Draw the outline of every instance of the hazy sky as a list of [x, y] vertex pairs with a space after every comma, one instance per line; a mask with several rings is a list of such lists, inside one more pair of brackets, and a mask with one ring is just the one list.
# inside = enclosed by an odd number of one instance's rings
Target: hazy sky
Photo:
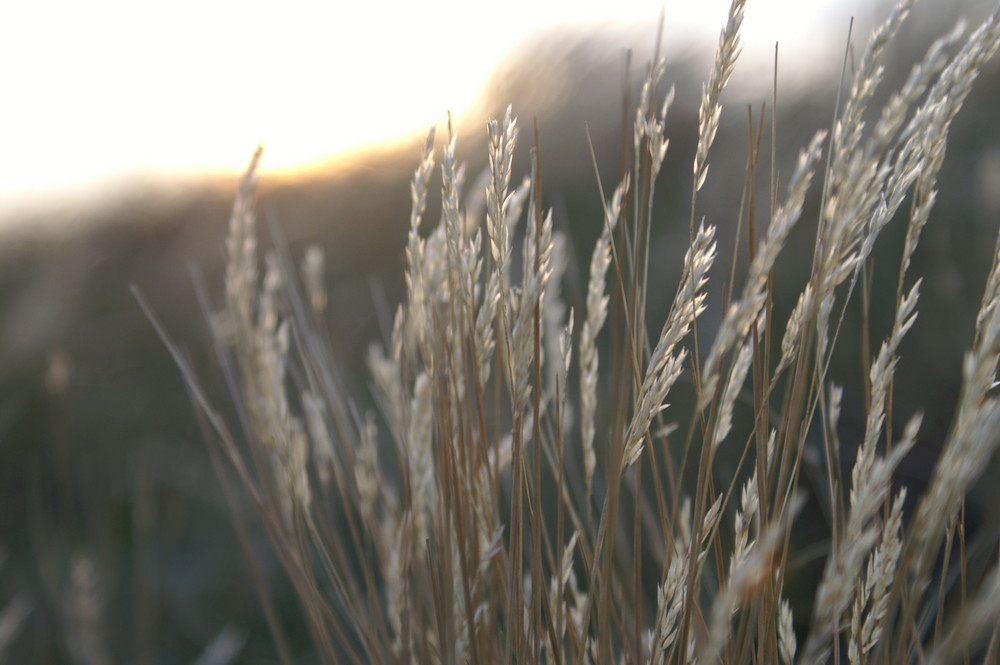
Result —
[[[48, 201], [127, 178], [239, 170], [258, 140], [266, 146], [265, 170], [292, 167], [375, 142], [391, 140], [441, 121], [449, 108], [461, 116], [496, 63], [536, 31], [558, 24], [623, 26], [646, 20], [651, 33], [661, 8], [665, 5], [668, 44], [695, 38], [713, 51], [729, 0], [547, 0], [368, 2], [185, 0], [152, 3], [133, 0], [34, 0], [5, 3], [0, 12], [0, 78], [4, 102], [0, 125], [0, 213], [18, 205]], [[775, 40], [781, 40], [782, 67], [793, 68], [813, 61], [827, 48], [841, 50], [852, 4], [844, 0], [749, 0], [745, 30], [744, 68], [771, 60]]]

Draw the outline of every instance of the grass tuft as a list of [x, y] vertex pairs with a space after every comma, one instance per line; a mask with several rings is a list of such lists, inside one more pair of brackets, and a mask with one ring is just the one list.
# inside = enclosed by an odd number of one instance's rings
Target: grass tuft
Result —
[[[1000, 402], [994, 390], [1000, 353], [1000, 249], [988, 278], [963, 371], [962, 391], [944, 453], [911, 518], [903, 509], [907, 490], [893, 487], [894, 472], [919, 437], [921, 414], [906, 414], [902, 432], [891, 432], [894, 379], [902, 341], [917, 319], [921, 280], [909, 274], [911, 259], [933, 208], [950, 125], [983, 65], [1000, 44], [1000, 8], [966, 38], [961, 26], [936, 42], [882, 109], [873, 107], [884, 70], [882, 60], [914, 2], [903, 1], [870, 37], [832, 125], [805, 145], [767, 215], [750, 211], [749, 262], [729, 283], [712, 325], [701, 316], [713, 306], [706, 287], [716, 276], [717, 224], [695, 222], [728, 82], [738, 56], [744, 1], [733, 0], [701, 102], [690, 201], [690, 243], [665, 321], [649, 318], [650, 226], [677, 222], [653, 217], [653, 193], [669, 143], [663, 129], [673, 93], [656, 93], [667, 66], [659, 59], [650, 66], [635, 110], [630, 163], [603, 210], [604, 224], [590, 257], [584, 302], [568, 307], [560, 293], [568, 242], [543, 205], [536, 136], [530, 175], [519, 185], [511, 174], [520, 128], [511, 110], [487, 123], [488, 172], [469, 187], [451, 135], [440, 154], [441, 212], [438, 224], [426, 218], [437, 153], [432, 129], [411, 182], [412, 211], [405, 251], [406, 292], [387, 343], [369, 349], [371, 396], [347, 394], [320, 331], [327, 312], [320, 251], [307, 250], [300, 273], [282, 246], [261, 254], [254, 218], [257, 151], [239, 188], [230, 226], [224, 302], [213, 329], [221, 363], [230, 376], [239, 422], [230, 427], [211, 408], [189, 367], [184, 371], [222, 452], [260, 512], [264, 529], [297, 593], [317, 661], [327, 663], [676, 663], [895, 664], [995, 657], [1000, 606], [996, 575], [944, 585], [961, 563], [950, 556], [954, 533], [964, 538], [962, 501], [1000, 443]], [[849, 332], [841, 325], [849, 302], [868, 301], [874, 247], [889, 223], [906, 228], [891, 327], [857, 389], [868, 405], [863, 435], [844, 450], [837, 422], [844, 389], [829, 379], [835, 350]], [[773, 279], [798, 225], [814, 236], [813, 262], [790, 315], [775, 315]], [[819, 579], [801, 581], [794, 566], [806, 547], [798, 530], [810, 496], [825, 501], [826, 540]], [[291, 660], [279, 618], [269, 621], [284, 662]], [[840, 460], [854, 449], [853, 471], [843, 474]], [[754, 184], [757, 155], [752, 154], [745, 192]], [[805, 477], [811, 459], [820, 473]]]

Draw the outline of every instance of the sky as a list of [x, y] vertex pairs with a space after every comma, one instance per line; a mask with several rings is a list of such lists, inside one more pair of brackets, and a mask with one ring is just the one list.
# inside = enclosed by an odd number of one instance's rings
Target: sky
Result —
[[[343, 2], [194, 0], [149, 3], [141, 0], [34, 0], [5, 3], [0, 12], [0, 80], [4, 103], [0, 119], [0, 215], [148, 179], [240, 171], [258, 141], [265, 146], [264, 172], [301, 167], [335, 155], [402, 138], [471, 107], [490, 72], [535, 33], [557, 25], [613, 29], [645, 22], [652, 34], [662, 7], [666, 17], [665, 43], [703, 42], [709, 57], [726, 16], [729, 0], [506, 0], [488, 3], [471, 0], [448, 0]], [[780, 41], [784, 67], [796, 69], [842, 50], [853, 3], [842, 0], [749, 0], [745, 22], [742, 67], [769, 66], [775, 41]]]

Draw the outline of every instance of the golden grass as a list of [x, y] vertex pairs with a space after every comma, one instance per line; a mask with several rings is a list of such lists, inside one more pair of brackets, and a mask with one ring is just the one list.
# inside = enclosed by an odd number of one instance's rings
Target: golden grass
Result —
[[[310, 249], [301, 278], [284, 248], [269, 249], [262, 264], [253, 222], [256, 153], [240, 187], [231, 221], [224, 305], [213, 326], [222, 366], [230, 380], [240, 421], [234, 430], [214, 411], [182, 357], [176, 354], [219, 448], [257, 505], [268, 536], [299, 596], [317, 659], [332, 663], [901, 663], [996, 659], [1000, 596], [996, 572], [980, 583], [963, 575], [951, 590], [942, 581], [965, 555], [962, 501], [1000, 441], [1000, 405], [993, 391], [1000, 348], [1000, 250], [996, 255], [963, 371], [962, 393], [944, 453], [912, 519], [903, 519], [903, 489], [892, 490], [893, 472], [919, 436], [919, 413], [896, 437], [890, 435], [893, 382], [900, 344], [916, 320], [921, 281], [909, 275], [910, 260], [932, 208], [950, 124], [984, 63], [1000, 45], [1000, 12], [968, 36], [953, 33], [936, 42], [883, 109], [870, 108], [883, 71], [881, 59], [913, 3], [903, 1], [871, 38], [832, 126], [803, 148], [787, 183], [769, 182], [773, 201], [760, 234], [751, 223], [748, 264], [739, 282], [730, 281], [716, 328], [698, 322], [708, 306], [705, 285], [717, 278], [715, 225], [695, 223], [728, 80], [738, 53], [744, 2], [732, 4], [701, 105], [691, 187], [689, 247], [666, 321], [648, 321], [650, 226], [677, 221], [654, 219], [651, 201], [668, 143], [663, 131], [670, 98], [656, 92], [665, 63], [652, 63], [635, 115], [632, 161], [604, 208], [604, 227], [593, 251], [582, 315], [565, 306], [559, 293], [567, 243], [542, 205], [537, 158], [525, 183], [512, 187], [511, 162], [520, 135], [512, 113], [488, 123], [489, 167], [482, 191], [468, 188], [450, 136], [441, 156], [441, 223], [424, 222], [436, 155], [431, 131], [411, 184], [412, 210], [406, 253], [406, 289], [387, 347], [373, 346], [369, 356], [374, 401], [347, 393], [316, 323], [325, 313], [321, 255]], [[867, 420], [850, 478], [841, 473], [838, 419], [842, 390], [827, 378], [846, 305], [871, 287], [863, 278], [880, 232], [890, 223], [907, 225], [891, 331], [869, 364]], [[799, 555], [806, 450], [818, 453], [830, 514], [825, 568], [810, 590], [812, 608], [789, 604], [790, 563]], [[772, 274], [815, 192], [820, 195], [811, 272], [789, 318], [774, 315]], [[293, 662], [279, 619], [267, 611], [280, 659]], [[761, 155], [751, 154], [750, 182]]]

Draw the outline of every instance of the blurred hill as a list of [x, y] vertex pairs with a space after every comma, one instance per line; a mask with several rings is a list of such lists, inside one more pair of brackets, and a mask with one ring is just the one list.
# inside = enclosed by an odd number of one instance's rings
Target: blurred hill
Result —
[[[12, 650], [16, 662], [86, 662], [70, 656], [70, 640], [83, 624], [111, 662], [188, 663], [228, 624], [249, 632], [246, 662], [264, 662], [270, 653], [260, 612], [198, 424], [177, 370], [128, 289], [134, 283], [192, 358], [192, 364], [224, 400], [189, 268], [195, 266], [213, 298], [221, 293], [222, 249], [235, 182], [219, 180], [168, 196], [139, 192], [61, 231], [8, 233], [0, 245], [0, 538], [9, 555], [0, 573], [0, 607], [22, 593], [34, 608]], [[520, 60], [497, 74], [477, 121], [456, 128], [471, 183], [485, 165], [484, 119], [513, 103], [522, 132], [514, 178], [525, 172], [537, 118], [545, 202], [574, 244], [566, 297], [579, 304], [590, 250], [601, 223], [600, 202], [587, 142], [588, 130], [606, 191], [619, 180], [624, 131], [650, 49], [636, 49], [626, 76], [625, 47], [648, 44], [648, 34], [599, 39], [547, 34]], [[894, 411], [901, 421], [918, 408], [926, 412], [920, 447], [904, 466], [901, 481], [918, 489], [929, 471], [949, 424], [985, 274], [989, 268], [1000, 207], [1000, 133], [994, 117], [1000, 101], [1000, 69], [995, 61], [988, 68], [954, 125], [937, 205], [912, 271], [925, 279], [917, 325], [904, 343]], [[266, 236], [271, 221], [286, 235], [296, 257], [309, 242], [327, 249], [330, 334], [363, 394], [361, 349], [385, 335], [401, 293], [410, 179], [422, 139], [345, 160], [334, 170], [264, 180], [260, 197], [261, 234]], [[687, 241], [688, 195], [701, 81], [708, 66], [696, 58], [670, 62], [666, 81], [678, 90], [667, 130], [672, 142], [658, 188], [653, 282], [671, 294]], [[722, 265], [729, 266], [748, 149], [748, 107], [757, 123], [762, 101], [770, 104], [770, 84], [762, 83], [757, 97], [729, 99], [697, 215], [718, 225]], [[837, 81], [824, 79], [797, 90], [779, 92], [778, 172], [789, 170], [796, 150], [832, 118]], [[901, 236], [893, 226], [878, 249], [872, 298], [876, 329], [887, 326]], [[909, 49], [894, 52], [884, 91], [892, 90], [945, 21], [927, 10], [908, 27]], [[780, 318], [790, 310], [811, 256], [810, 228], [802, 228], [789, 248], [784, 301], [776, 303]], [[844, 333], [845, 353], [832, 378], [850, 387], [860, 385], [861, 353], [850, 334]], [[280, 607], [294, 604], [264, 543], [253, 543]], [[997, 523], [997, 488], [985, 485], [969, 513], [979, 522]], [[845, 444], [862, 429], [860, 391], [845, 391]], [[73, 575], [79, 561], [92, 561], [93, 577]], [[71, 600], [82, 593], [93, 602], [90, 615]], [[651, 303], [653, 320], [661, 320], [666, 302]]]

